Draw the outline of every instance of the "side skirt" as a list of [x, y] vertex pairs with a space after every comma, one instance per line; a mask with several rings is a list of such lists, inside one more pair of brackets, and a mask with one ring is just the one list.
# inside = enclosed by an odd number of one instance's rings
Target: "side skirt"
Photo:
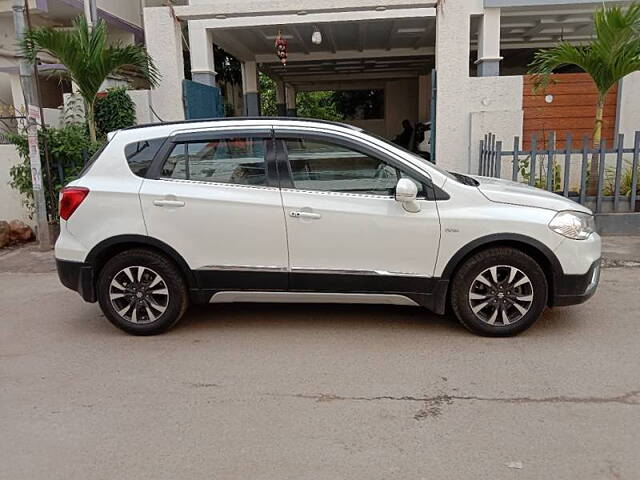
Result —
[[373, 272], [315, 272], [257, 271], [241, 270], [227, 267], [218, 269], [214, 267], [209, 269], [193, 271], [198, 287], [191, 290], [191, 298], [194, 303], [270, 302], [287, 303], [343, 303], [409, 305], [424, 307], [438, 314], [445, 313], [449, 281], [437, 278]]

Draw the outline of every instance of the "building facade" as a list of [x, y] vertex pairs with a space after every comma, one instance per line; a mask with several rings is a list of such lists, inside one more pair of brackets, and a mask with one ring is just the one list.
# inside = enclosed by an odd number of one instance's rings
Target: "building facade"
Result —
[[[11, 111], [22, 111], [24, 103], [18, 72], [18, 56], [13, 18], [13, 0], [0, 0], [0, 106], [6, 118]], [[145, 5], [137, 0], [126, 1], [96, 0], [96, 17], [104, 20], [108, 27], [108, 39], [112, 42], [119, 41], [125, 43], [144, 43], [144, 36], [142, 26], [142, 11]], [[83, 15], [83, 0], [28, 0], [29, 13], [32, 26], [37, 27], [41, 26], [68, 27], [74, 18]], [[57, 78], [52, 78], [52, 72], [63, 69], [56, 59], [41, 54], [39, 63], [41, 96], [42, 107], [55, 110], [63, 105], [63, 93], [71, 92], [71, 82], [62, 82]], [[55, 116], [55, 112], [49, 112], [50, 115]]]
[[[402, 121], [433, 122], [436, 163], [450, 170], [477, 173], [480, 141], [486, 133], [494, 133], [508, 151], [517, 135], [526, 146], [532, 133], [558, 132], [558, 139], [568, 128], [574, 134], [589, 134], [595, 111], [592, 86], [584, 75], [571, 72], [558, 81], [551, 94], [533, 95], [527, 67], [538, 49], [555, 45], [560, 40], [578, 43], [588, 40], [593, 34], [592, 14], [603, 1], [574, 0], [372, 0], [270, 0], [97, 0], [97, 17], [106, 20], [111, 41], [144, 43], [163, 76], [158, 89], [132, 91], [139, 122], [180, 120], [185, 117], [182, 81], [187, 77], [199, 84], [216, 86], [215, 44], [234, 56], [241, 64], [243, 114], [260, 115], [259, 72], [275, 81], [278, 113], [295, 116], [297, 93], [308, 91], [383, 91], [383, 105], [374, 115], [349, 117], [348, 122], [390, 139], [400, 132]], [[0, 105], [5, 115], [23, 108], [24, 101], [19, 81], [11, 0], [0, 0]], [[640, 72], [625, 78], [609, 98], [605, 119], [605, 136], [610, 142], [618, 132], [631, 137], [640, 126]], [[33, 25], [68, 26], [83, 10], [83, 0], [28, 0]], [[63, 68], [54, 58], [40, 57], [42, 99], [47, 123], [56, 125], [65, 92], [71, 91], [72, 85], [50, 78], [50, 71]], [[14, 146], [0, 145], [0, 218], [27, 218], [18, 194], [9, 187], [9, 167], [19, 161]], [[276, 55], [275, 38], [287, 41], [286, 66]]]
[[[163, 120], [184, 118], [182, 99], [176, 93], [184, 76], [182, 25], [187, 24], [191, 77], [193, 81], [215, 86], [214, 43], [241, 61], [245, 114], [260, 115], [258, 71], [276, 81], [279, 112], [295, 114], [296, 91], [384, 89], [384, 118], [355, 119], [350, 122], [389, 138], [398, 132], [403, 118], [414, 122], [435, 119], [437, 162], [447, 168], [464, 172], [476, 171], [478, 141], [489, 131], [508, 142], [516, 135], [523, 136], [527, 66], [537, 49], [554, 45], [560, 40], [579, 42], [588, 40], [593, 32], [592, 14], [603, 2], [579, 0], [446, 0], [442, 2], [394, 0], [276, 0], [268, 2], [245, 0], [189, 0], [187, 5], [145, 8], [144, 16], [147, 47], [163, 73], [162, 85], [151, 93], [153, 108]], [[640, 119], [631, 99], [637, 91], [638, 80], [635, 76], [623, 82], [618, 91], [615, 126], [620, 131], [638, 129]], [[288, 43], [286, 66], [276, 56], [274, 42], [278, 35]]]
[[[14, 26], [13, 13], [14, 0], [0, 0], [0, 220], [9, 220], [15, 218], [30, 222], [29, 213], [25, 207], [18, 192], [10, 187], [10, 168], [21, 161], [14, 145], [4, 144], [3, 131], [15, 132], [23, 121], [25, 109], [24, 97], [20, 83], [18, 67], [18, 53]], [[145, 4], [137, 0], [96, 0], [96, 17], [107, 22], [109, 42], [119, 41], [125, 43], [143, 43], [142, 11]], [[56, 59], [45, 55], [39, 55], [39, 72], [40, 102], [43, 107], [45, 123], [54, 126], [59, 124], [65, 94], [72, 91], [72, 83], [52, 74], [65, 68]], [[68, 27], [74, 18], [83, 15], [83, 0], [27, 0], [29, 9], [31, 25], [35, 27], [41, 26]], [[159, 0], [155, 4], [163, 4]]]

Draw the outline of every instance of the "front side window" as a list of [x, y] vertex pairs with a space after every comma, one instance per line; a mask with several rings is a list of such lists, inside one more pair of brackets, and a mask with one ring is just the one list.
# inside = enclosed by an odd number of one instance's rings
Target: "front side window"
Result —
[[164, 178], [245, 185], [266, 185], [266, 179], [264, 153], [264, 140], [260, 138], [237, 137], [216, 139], [204, 142], [193, 142], [177, 143], [169, 155], [163, 167], [161, 176]]
[[[388, 196], [394, 195], [396, 186], [399, 179], [408, 176], [395, 167], [379, 159], [350, 148], [322, 141], [297, 139], [285, 139], [291, 171], [294, 188], [305, 190], [323, 191]], [[420, 182], [412, 179], [418, 187], [420, 197], [422, 193], [422, 187]]]

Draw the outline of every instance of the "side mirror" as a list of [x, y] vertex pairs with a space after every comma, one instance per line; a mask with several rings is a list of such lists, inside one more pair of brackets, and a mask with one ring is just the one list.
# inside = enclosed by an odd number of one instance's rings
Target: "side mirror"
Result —
[[407, 178], [401, 178], [397, 183], [395, 195], [395, 200], [402, 203], [404, 209], [409, 212], [416, 213], [420, 211], [420, 207], [416, 201], [418, 192], [418, 189], [415, 183], [411, 180]]

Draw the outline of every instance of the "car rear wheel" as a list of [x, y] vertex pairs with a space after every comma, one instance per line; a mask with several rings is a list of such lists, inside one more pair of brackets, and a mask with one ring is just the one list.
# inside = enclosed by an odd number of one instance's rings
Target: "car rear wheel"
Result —
[[98, 299], [102, 310], [111, 323], [128, 333], [136, 335], [152, 335], [164, 332], [176, 324], [188, 306], [187, 288], [181, 274], [171, 261], [163, 256], [148, 250], [136, 249], [120, 253], [109, 260], [101, 271], [98, 281]]
[[454, 277], [451, 294], [451, 305], [455, 314], [464, 326], [476, 334], [488, 336], [508, 336], [515, 335], [529, 328], [542, 314], [547, 303], [548, 288], [545, 275], [539, 264], [531, 257], [517, 249], [504, 247], [490, 249], [477, 253], [466, 260]]

